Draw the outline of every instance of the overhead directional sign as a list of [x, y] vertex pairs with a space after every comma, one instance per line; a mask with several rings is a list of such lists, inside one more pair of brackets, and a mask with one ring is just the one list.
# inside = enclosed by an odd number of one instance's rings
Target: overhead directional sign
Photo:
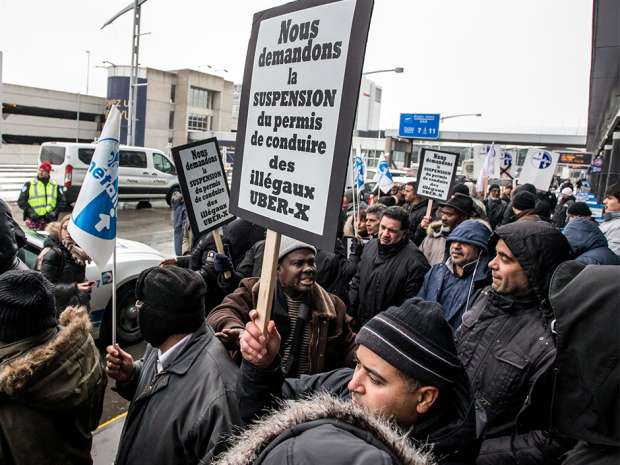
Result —
[[421, 139], [439, 139], [439, 132], [440, 114], [406, 114], [404, 113], [400, 115], [399, 133], [399, 137]]

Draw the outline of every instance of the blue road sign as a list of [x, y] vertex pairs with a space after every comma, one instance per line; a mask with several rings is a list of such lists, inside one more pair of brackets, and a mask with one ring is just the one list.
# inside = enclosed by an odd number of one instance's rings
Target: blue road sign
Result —
[[421, 139], [439, 139], [439, 132], [440, 114], [400, 114], [399, 137]]

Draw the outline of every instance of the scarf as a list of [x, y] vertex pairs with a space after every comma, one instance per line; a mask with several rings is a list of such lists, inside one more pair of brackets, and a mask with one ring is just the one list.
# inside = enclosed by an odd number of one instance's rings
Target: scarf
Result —
[[78, 246], [74, 241], [67, 238], [62, 240], [62, 244], [69, 252], [73, 260], [80, 266], [86, 266], [86, 264], [91, 262], [91, 258], [87, 255], [85, 251]]

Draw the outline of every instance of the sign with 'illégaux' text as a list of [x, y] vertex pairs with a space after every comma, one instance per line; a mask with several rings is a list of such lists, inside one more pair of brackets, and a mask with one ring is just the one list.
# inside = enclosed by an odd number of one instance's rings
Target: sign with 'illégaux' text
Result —
[[416, 186], [418, 195], [426, 198], [444, 201], [448, 199], [456, 174], [458, 164], [459, 154], [450, 152], [422, 148]]
[[216, 138], [211, 138], [201, 141], [172, 148], [172, 154], [177, 170], [179, 182], [185, 203], [188, 216], [195, 237], [198, 237], [233, 220], [234, 216], [229, 211], [229, 191], [225, 172]]
[[326, 249], [333, 249], [338, 221], [339, 208], [346, 178], [355, 113], [373, 1], [369, 0], [300, 0], [255, 14], [246, 61], [242, 91], [230, 209], [234, 214], [273, 230]]
[[400, 114], [399, 133], [399, 137], [419, 139], [439, 139], [439, 132], [440, 114]]

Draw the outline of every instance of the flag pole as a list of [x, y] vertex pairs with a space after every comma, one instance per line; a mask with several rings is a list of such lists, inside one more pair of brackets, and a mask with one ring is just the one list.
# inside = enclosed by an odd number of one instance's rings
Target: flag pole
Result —
[[113, 255], [112, 280], [112, 345], [115, 346], [116, 344], [117, 314], [117, 303], [116, 280], [116, 243], [115, 245]]
[[356, 187], [357, 182], [355, 178], [355, 158], [353, 158], [351, 164], [352, 176], [352, 190], [353, 212], [353, 228], [354, 234], [357, 238], [358, 233], [357, 228], [357, 209], [356, 204], [357, 200]]

